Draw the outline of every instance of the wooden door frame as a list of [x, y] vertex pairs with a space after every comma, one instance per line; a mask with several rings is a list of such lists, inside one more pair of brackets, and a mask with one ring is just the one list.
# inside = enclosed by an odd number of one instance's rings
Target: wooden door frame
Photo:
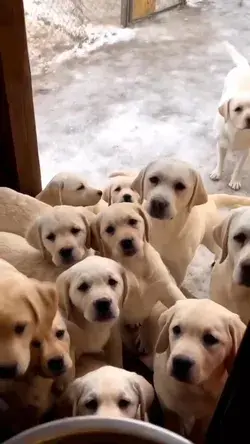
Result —
[[0, 29], [0, 186], [7, 186], [17, 190], [34, 196], [40, 192], [41, 188], [41, 177], [37, 141], [30, 68], [28, 53], [23, 1], [21, 0], [1, 0]]

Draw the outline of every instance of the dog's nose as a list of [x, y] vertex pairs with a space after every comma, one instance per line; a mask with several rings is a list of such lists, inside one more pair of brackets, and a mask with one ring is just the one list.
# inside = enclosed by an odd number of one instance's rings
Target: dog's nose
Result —
[[61, 248], [59, 252], [61, 256], [64, 260], [68, 260], [72, 258], [72, 256], [73, 248]]
[[0, 367], [0, 379], [13, 379], [17, 377], [18, 373], [18, 369], [17, 364], [9, 365], [1, 364]]
[[123, 197], [123, 201], [126, 202], [132, 202], [132, 196], [129, 194], [124, 194]]
[[134, 255], [136, 252], [136, 248], [135, 250], [133, 238], [125, 238], [120, 241], [120, 244], [125, 255]]
[[250, 261], [246, 261], [241, 264], [241, 274], [240, 278], [241, 284], [245, 286], [250, 287]]
[[194, 361], [191, 359], [185, 356], [180, 355], [173, 358], [172, 367], [172, 376], [176, 379], [183, 382], [188, 382], [190, 379], [190, 371], [193, 365], [194, 365]]
[[250, 128], [250, 117], [247, 117], [246, 120], [246, 126], [249, 130]]
[[97, 193], [101, 198], [102, 194], [102, 191], [100, 190], [99, 189]]
[[165, 217], [166, 217], [166, 210], [167, 210], [169, 206], [169, 202], [162, 198], [154, 198], [156, 199], [152, 199], [149, 210], [150, 214], [153, 218], [162, 219]]
[[54, 374], [52, 375], [59, 375], [65, 372], [65, 366], [63, 357], [59, 356], [58, 356], [50, 359], [49, 358], [47, 365], [48, 365], [48, 369]]
[[103, 299], [96, 300], [94, 304], [97, 311], [99, 315], [105, 315], [110, 312], [111, 300], [106, 298], [101, 298]]

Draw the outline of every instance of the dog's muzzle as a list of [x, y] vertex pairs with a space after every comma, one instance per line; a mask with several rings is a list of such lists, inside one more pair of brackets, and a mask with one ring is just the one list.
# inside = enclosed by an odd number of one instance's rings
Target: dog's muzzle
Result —
[[125, 238], [120, 241], [120, 245], [122, 249], [124, 255], [127, 256], [132, 256], [136, 254], [137, 252], [137, 250], [134, 244], [134, 242], [133, 238]]
[[114, 318], [114, 316], [111, 308], [112, 304], [112, 303], [111, 299], [106, 298], [102, 298], [95, 301], [94, 304], [96, 315], [96, 316], [95, 320], [100, 322], [107, 321], [113, 318]]
[[151, 217], [162, 220], [164, 219], [168, 219], [169, 217], [169, 202], [167, 201], [163, 198], [158, 197], [151, 200], [149, 207], [149, 213]]
[[190, 382], [191, 380], [191, 370], [195, 362], [191, 359], [183, 355], [178, 355], [173, 358], [171, 376], [172, 376], [177, 380], [181, 382]]

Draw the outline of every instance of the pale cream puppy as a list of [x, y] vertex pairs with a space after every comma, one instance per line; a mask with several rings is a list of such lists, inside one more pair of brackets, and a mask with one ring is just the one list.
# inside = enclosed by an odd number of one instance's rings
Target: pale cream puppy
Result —
[[163, 407], [177, 414], [186, 433], [189, 434], [198, 420], [203, 435], [216, 407], [218, 400], [233, 364], [236, 354], [246, 328], [237, 314], [231, 312], [220, 305], [208, 299], [196, 300], [179, 301], [172, 307], [161, 315], [159, 322], [161, 330], [156, 346], [156, 352], [154, 366], [154, 384], [156, 392]]
[[162, 157], [142, 169], [132, 186], [145, 200], [142, 207], [151, 217], [150, 243], [159, 253], [164, 263], [170, 270], [178, 285], [181, 285], [185, 277], [187, 268], [191, 262], [199, 245], [203, 244], [218, 257], [220, 253], [220, 248], [216, 243], [213, 237], [213, 228], [223, 219], [223, 215], [217, 209], [224, 207], [231, 207], [243, 205], [250, 205], [250, 198], [243, 196], [234, 196], [223, 194], [207, 195], [200, 174], [190, 165], [179, 160]]
[[239, 315], [244, 323], [248, 324], [250, 317], [250, 207], [232, 210], [228, 216], [214, 230], [214, 236], [216, 241], [222, 248], [222, 252], [221, 256], [216, 263], [212, 271], [211, 282], [211, 298], [222, 305], [235, 312]]
[[222, 95], [219, 103], [214, 125], [215, 129], [215, 134], [217, 141], [217, 165], [209, 177], [213, 180], [219, 180], [222, 175], [225, 158], [228, 151], [235, 152], [238, 154], [238, 159], [233, 172], [229, 185], [233, 189], [238, 191], [241, 187], [241, 172], [249, 153], [250, 143], [250, 67], [246, 58], [240, 54], [231, 44], [225, 41], [227, 50], [236, 66], [228, 73], [225, 79]]
[[141, 203], [141, 199], [139, 194], [136, 191], [132, 190], [131, 186], [138, 173], [136, 172], [124, 172], [114, 172], [109, 175], [109, 182], [103, 191], [103, 199], [110, 205], [114, 203], [124, 202], [137, 203]]

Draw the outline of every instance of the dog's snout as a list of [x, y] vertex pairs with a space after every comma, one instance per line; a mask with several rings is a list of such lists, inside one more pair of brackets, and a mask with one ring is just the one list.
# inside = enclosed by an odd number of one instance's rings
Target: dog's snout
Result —
[[101, 298], [103, 299], [96, 300], [95, 303], [95, 307], [99, 314], [106, 314], [110, 311], [111, 301], [112, 300], [105, 298]]
[[98, 190], [97, 195], [99, 195], [101, 198], [102, 194], [102, 191], [100, 190]]
[[153, 218], [162, 219], [166, 217], [166, 213], [170, 203], [163, 198], [157, 197], [159, 198], [152, 199], [152, 200], [150, 204], [149, 212], [150, 214]]
[[241, 275], [240, 280], [242, 285], [249, 287], [250, 287], [250, 261], [246, 261], [241, 264]]
[[18, 368], [17, 364], [10, 365], [2, 364], [0, 366], [0, 379], [13, 379], [17, 377], [18, 375]]
[[59, 252], [61, 257], [64, 259], [62, 260], [68, 260], [72, 259], [73, 248], [61, 248]]
[[127, 193], [128, 194], [124, 194], [123, 197], [123, 201], [126, 202], [132, 202], [132, 196], [131, 195]]
[[134, 245], [134, 242], [133, 238], [125, 238], [120, 241], [120, 244], [124, 254], [128, 256], [131, 256], [135, 254], [136, 253], [136, 249]]
[[62, 356], [58, 356], [50, 359], [49, 358], [47, 365], [48, 365], [48, 369], [52, 372], [53, 375], [59, 375], [65, 372], [65, 367], [64, 360]]
[[190, 379], [190, 371], [192, 368], [194, 364], [193, 360], [183, 355], [179, 355], [173, 358], [172, 367], [172, 376], [176, 379], [182, 382], [188, 382]]

